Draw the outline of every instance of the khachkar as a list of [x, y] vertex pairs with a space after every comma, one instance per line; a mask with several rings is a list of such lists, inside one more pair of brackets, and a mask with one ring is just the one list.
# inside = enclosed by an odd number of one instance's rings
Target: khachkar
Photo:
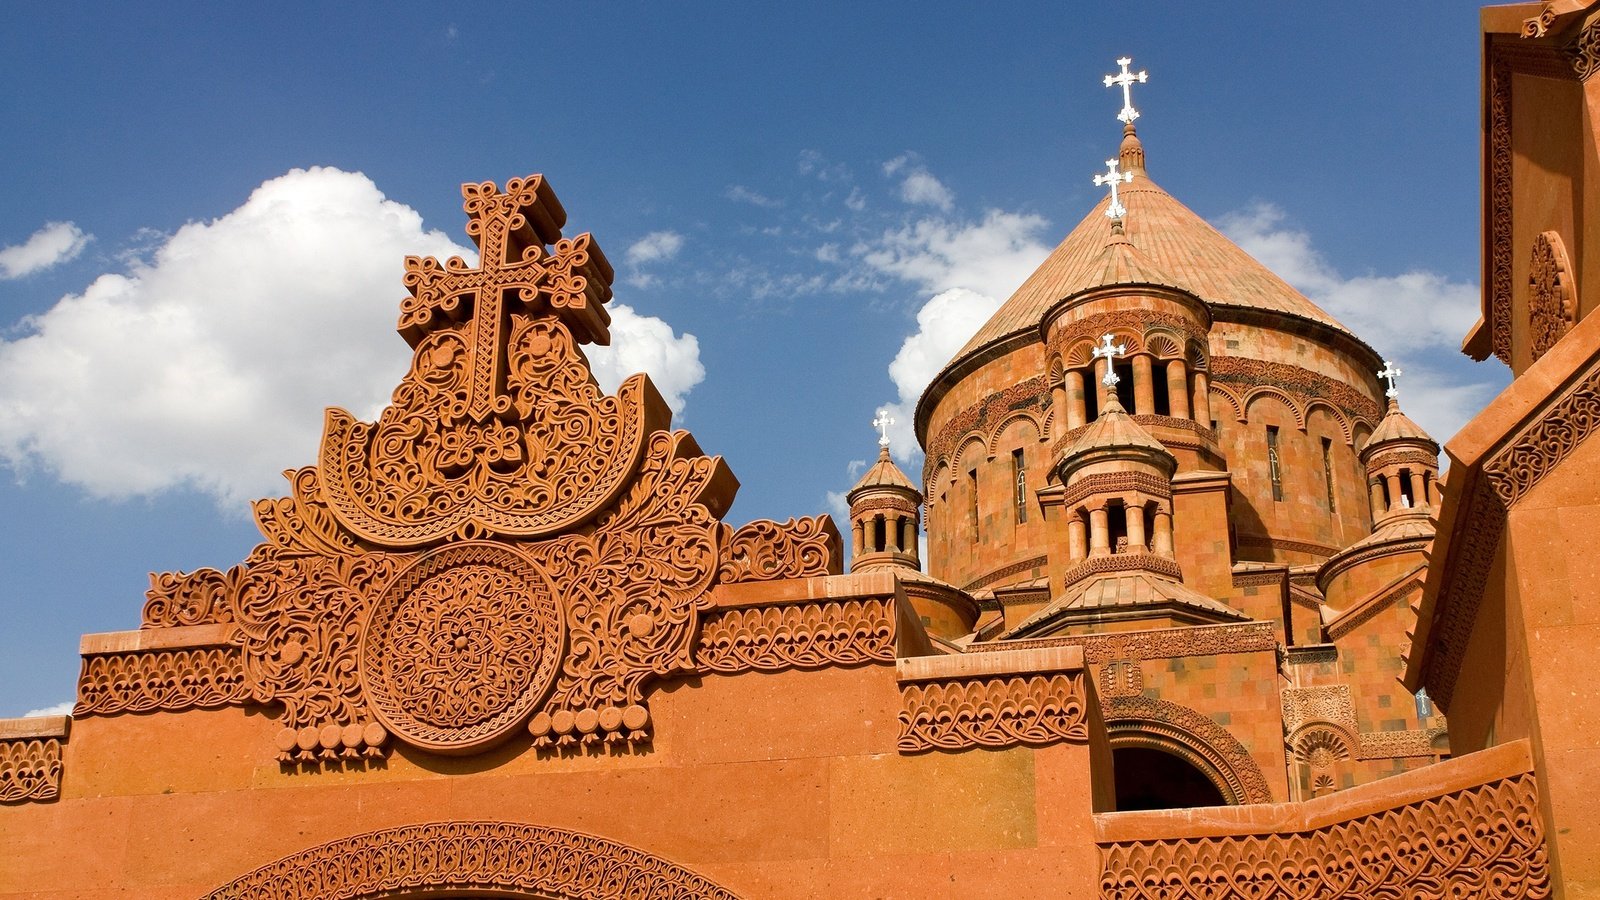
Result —
[[480, 264], [408, 257], [398, 330], [414, 350], [413, 361], [387, 407], [373, 424], [329, 409], [318, 464], [287, 473], [292, 494], [253, 505], [263, 540], [239, 567], [153, 576], [142, 629], [211, 626], [218, 635], [214, 648], [86, 657], [77, 715], [238, 704], [282, 706], [277, 742], [283, 762], [312, 764], [384, 755], [392, 738], [431, 752], [462, 754], [485, 750], [526, 727], [540, 747], [648, 740], [648, 685], [663, 676], [694, 671], [705, 618], [715, 618], [712, 588], [721, 583], [839, 573], [839, 536], [827, 517], [756, 522], [736, 530], [721, 522], [738, 484], [720, 458], [705, 456], [687, 432], [669, 430], [670, 412], [646, 375], [633, 375], [610, 397], [598, 388], [579, 345], [608, 342], [612, 270], [590, 234], [564, 239], [565, 212], [540, 175], [508, 182], [463, 185], [468, 231], [480, 250]]

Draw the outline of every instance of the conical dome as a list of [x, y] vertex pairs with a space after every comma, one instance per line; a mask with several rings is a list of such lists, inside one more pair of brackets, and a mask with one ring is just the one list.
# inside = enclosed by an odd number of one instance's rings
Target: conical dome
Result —
[[[1270, 311], [1315, 322], [1354, 339], [1349, 330], [1244, 251], [1137, 169], [1137, 177], [1119, 190], [1119, 198], [1127, 210], [1123, 223], [1127, 240], [1137, 250], [1147, 282], [1181, 289], [1204, 300], [1214, 311], [1232, 308]], [[951, 365], [989, 345], [1036, 328], [1044, 316], [1058, 301], [1090, 289], [1111, 284], [1132, 283], [1130, 274], [1107, 266], [1106, 219], [1109, 196], [1096, 205], [1051, 254], [956, 355]], [[1123, 158], [1131, 156], [1124, 146]]]
[[892, 460], [888, 447], [880, 447], [879, 456], [873, 465], [867, 469], [863, 476], [847, 494], [847, 503], [852, 502], [857, 495], [870, 489], [893, 488], [920, 496], [918, 489]]
[[1169, 472], [1176, 463], [1170, 452], [1127, 414], [1113, 393], [1108, 398], [1100, 416], [1085, 428], [1083, 432], [1062, 454], [1063, 463], [1070, 468], [1078, 461], [1110, 454], [1132, 451], [1139, 455], [1154, 456], [1167, 460]]
[[1366, 444], [1366, 448], [1376, 448], [1383, 444], [1400, 441], [1424, 443], [1433, 446], [1437, 450], [1438, 444], [1418, 425], [1400, 410], [1398, 403], [1394, 398], [1389, 398], [1386, 414], [1370, 436]]

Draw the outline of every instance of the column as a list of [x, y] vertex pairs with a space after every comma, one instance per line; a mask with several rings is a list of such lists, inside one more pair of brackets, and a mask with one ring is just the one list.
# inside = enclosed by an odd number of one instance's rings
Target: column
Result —
[[1158, 507], [1155, 513], [1154, 518], [1153, 552], [1157, 555], [1170, 559], [1174, 557], [1174, 551], [1172, 525], [1172, 516], [1169, 510]]
[[1168, 362], [1166, 366], [1166, 374], [1170, 409], [1169, 414], [1175, 418], [1186, 419], [1190, 418], [1189, 390], [1185, 360], [1175, 359]]
[[1384, 476], [1388, 490], [1391, 511], [1404, 509], [1399, 477], [1398, 473], [1389, 473]]
[[1194, 374], [1193, 399], [1191, 414], [1194, 420], [1209, 428], [1212, 421], [1212, 417], [1209, 399], [1209, 382], [1207, 373], [1202, 370], [1196, 370]]
[[1155, 415], [1152, 358], [1148, 353], [1141, 353], [1133, 357], [1132, 363], [1133, 371], [1135, 415]]
[[1148, 543], [1146, 533], [1144, 507], [1140, 505], [1130, 505], [1125, 502], [1124, 509], [1129, 553], [1142, 553], [1147, 552]]
[[1410, 473], [1410, 481], [1412, 490], [1413, 508], [1427, 508], [1429, 504], [1426, 495], [1427, 491], [1423, 472], [1419, 470]]
[[1068, 522], [1068, 544], [1069, 558], [1076, 563], [1087, 557], [1087, 542], [1086, 525], [1083, 518], [1075, 509], [1066, 513], [1069, 517]]
[[1370, 484], [1370, 502], [1373, 520], [1379, 519], [1387, 509], [1383, 482], [1379, 479], [1373, 479]]
[[854, 556], [861, 556], [864, 552], [866, 522], [862, 519], [858, 519], [854, 524], [853, 530]]
[[896, 552], [900, 550], [901, 516], [887, 516], [885, 520], [886, 528], [886, 545], [884, 549], [890, 552]]
[[1103, 505], [1090, 511], [1090, 556], [1096, 557], [1110, 555], [1112, 551], [1109, 542], [1109, 532], [1106, 508]]
[[1055, 434], [1052, 436], [1057, 440], [1072, 427], [1069, 422], [1067, 395], [1064, 380], [1057, 380], [1051, 384], [1051, 397], [1053, 426]]
[[1094, 365], [1095, 389], [1097, 393], [1098, 401], [1097, 410], [1102, 414], [1109, 397], [1115, 396], [1115, 388], [1105, 384], [1105, 377], [1110, 369], [1111, 363], [1107, 358], [1101, 357], [1096, 360]]
[[903, 519], [903, 533], [901, 545], [905, 552], [914, 556], [918, 556], [917, 524], [915, 516]]
[[1082, 370], [1072, 370], [1065, 374], [1066, 414], [1065, 422], [1067, 431], [1083, 426], [1086, 421], [1086, 398]]

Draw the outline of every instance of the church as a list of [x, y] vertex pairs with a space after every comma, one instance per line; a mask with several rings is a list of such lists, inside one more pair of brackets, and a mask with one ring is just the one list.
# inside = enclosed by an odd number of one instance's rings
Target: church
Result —
[[1600, 234], [1583, 213], [1600, 204], [1600, 1], [1553, 0], [1483, 10], [1483, 308], [1462, 352], [1512, 369], [1513, 383], [1443, 447], [1406, 415], [1402, 370], [1160, 187], [1161, 148], [1140, 141], [1132, 59], [1104, 78], [1120, 99], [1120, 145], [1098, 182], [1106, 195], [935, 377], [914, 410], [925, 465], [908, 474], [891, 459], [885, 415], [878, 459], [847, 492], [848, 517], [726, 522], [738, 469], [681, 429], [645, 374], [606, 394], [594, 381], [582, 347], [608, 343], [613, 270], [595, 237], [565, 232], [567, 213], [543, 175], [463, 185], [464, 214], [481, 262], [407, 257], [397, 327], [413, 362], [375, 422], [330, 407], [317, 456], [289, 474], [286, 495], [253, 504], [262, 542], [234, 567], [153, 575], [138, 630], [84, 635], [73, 715], [0, 721], [0, 897], [658, 897], [693, 898], [1600, 896], [1600, 696], [1586, 676], [1600, 633], [1600, 573], [1588, 544], [1600, 523], [1600, 345], [1600, 293]]

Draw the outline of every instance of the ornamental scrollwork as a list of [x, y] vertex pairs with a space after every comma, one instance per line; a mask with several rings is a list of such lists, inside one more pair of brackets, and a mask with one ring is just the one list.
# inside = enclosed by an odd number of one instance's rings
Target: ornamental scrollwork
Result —
[[24, 739], [0, 739], [0, 803], [16, 803], [53, 800], [58, 796], [62, 771], [62, 740], [56, 736]]
[[[843, 553], [838, 532], [826, 516], [729, 528], [722, 520], [738, 484], [720, 458], [705, 455], [687, 432], [669, 430], [670, 413], [644, 375], [630, 377], [613, 396], [597, 387], [578, 345], [607, 340], [611, 269], [589, 236], [561, 239], [565, 214], [542, 178], [532, 178], [463, 187], [469, 232], [481, 249], [480, 265], [409, 258], [399, 328], [414, 350], [412, 366], [375, 423], [330, 410], [318, 464], [287, 472], [289, 495], [252, 505], [263, 540], [238, 567], [153, 576], [142, 622], [148, 628], [227, 623], [227, 647], [157, 653], [148, 649], [86, 663], [84, 710], [108, 713], [250, 702], [282, 709], [275, 744], [284, 764], [324, 765], [384, 755], [398, 742], [436, 753], [477, 753], [526, 729], [536, 749], [649, 740], [647, 691], [654, 679], [710, 666], [832, 665], [893, 656], [893, 609], [775, 612], [769, 629], [755, 610], [713, 611], [717, 583], [837, 574]], [[716, 634], [744, 634], [721, 644]]]
[[1529, 293], [1528, 297], [1531, 352], [1536, 361], [1569, 331], [1577, 319], [1577, 296], [1573, 272], [1559, 232], [1545, 230], [1535, 238], [1529, 268]]
[[1062, 742], [1083, 743], [1088, 741], [1088, 712], [1083, 671], [988, 677], [977, 677], [902, 684], [899, 750], [906, 754], [936, 749], [959, 750], [980, 746], [997, 748], [1021, 745], [1039, 746]]
[[1258, 833], [1171, 839], [1129, 840], [1101, 844], [1101, 896], [1113, 900], [1194, 900], [1217, 897], [1315, 897], [1336, 900], [1394, 896], [1544, 898], [1551, 896], [1550, 870], [1534, 775], [1525, 774], [1387, 809], [1305, 831], [1289, 833]]
[[639, 849], [588, 834], [521, 823], [472, 821], [416, 824], [367, 833], [332, 841], [264, 865], [208, 894], [207, 900], [240, 900], [269, 897], [284, 900], [362, 900], [416, 894], [456, 896], [481, 893], [502, 896], [582, 897], [597, 900], [626, 900], [643, 897], [668, 897], [680, 900], [735, 900], [735, 895], [691, 871]]
[[888, 599], [864, 599], [720, 610], [705, 618], [695, 651], [696, 667], [703, 671], [731, 674], [747, 671], [777, 671], [886, 662], [895, 660], [895, 610]]
[[841, 538], [830, 516], [814, 516], [790, 519], [781, 523], [769, 520], [756, 520], [736, 529], [724, 525], [723, 555], [718, 576], [719, 583], [770, 580], [840, 574], [843, 567]]

